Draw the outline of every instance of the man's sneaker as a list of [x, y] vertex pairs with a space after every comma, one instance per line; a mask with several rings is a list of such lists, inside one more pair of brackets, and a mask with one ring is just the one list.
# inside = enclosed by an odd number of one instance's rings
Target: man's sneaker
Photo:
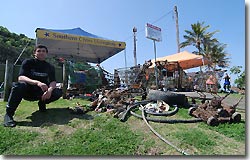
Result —
[[46, 112], [46, 104], [44, 102], [40, 101], [38, 103], [40, 113], [41, 112]]
[[4, 119], [4, 127], [15, 127], [16, 125], [15, 121], [13, 120], [13, 116], [9, 116], [8, 114], [5, 114]]

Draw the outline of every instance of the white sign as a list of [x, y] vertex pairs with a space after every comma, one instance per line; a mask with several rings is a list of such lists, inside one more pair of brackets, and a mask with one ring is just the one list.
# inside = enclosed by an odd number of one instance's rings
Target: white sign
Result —
[[145, 27], [147, 28], [145, 28], [146, 30], [146, 37], [153, 40], [158, 41], [162, 41], [161, 30], [162, 29], [158, 27], [151, 24], [147, 23]]

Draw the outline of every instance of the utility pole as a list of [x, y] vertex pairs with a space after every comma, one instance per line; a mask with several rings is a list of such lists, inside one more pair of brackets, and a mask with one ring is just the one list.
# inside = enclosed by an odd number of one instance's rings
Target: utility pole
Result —
[[136, 67], [137, 63], [136, 52], [136, 36], [137, 28], [135, 27], [134, 26], [133, 31], [134, 35], [133, 33], [134, 37], [134, 64]]
[[176, 33], [177, 47], [177, 53], [181, 52], [180, 51], [180, 47], [179, 42], [180, 44], [179, 39], [179, 30], [178, 19], [178, 15], [177, 6], [174, 6], [175, 15], [176, 25]]

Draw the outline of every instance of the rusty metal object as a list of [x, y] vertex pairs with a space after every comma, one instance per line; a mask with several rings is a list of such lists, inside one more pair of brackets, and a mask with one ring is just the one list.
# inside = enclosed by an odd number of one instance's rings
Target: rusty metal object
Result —
[[219, 97], [214, 97], [210, 102], [206, 101], [205, 103], [201, 104], [197, 107], [193, 107], [189, 108], [189, 112], [188, 110], [189, 115], [193, 116], [197, 118], [201, 118], [204, 121], [209, 125], [214, 126], [218, 125], [221, 123], [229, 122], [230, 123], [237, 123], [241, 121], [241, 114], [237, 113], [236, 111], [236, 107], [239, 103], [242, 98], [242, 96], [237, 103], [231, 106], [227, 105], [221, 102], [230, 94], [227, 94], [226, 96], [218, 98]]
[[120, 113], [124, 112], [130, 104], [133, 104], [135, 100], [134, 98], [130, 98], [130, 93], [127, 92], [127, 90], [122, 90], [124, 91], [119, 90], [115, 90], [111, 89], [112, 90], [106, 90], [102, 92], [97, 99], [90, 104], [90, 106], [92, 109], [93, 107], [95, 111], [100, 112], [105, 112], [107, 111], [114, 114], [114, 117], [118, 118]]

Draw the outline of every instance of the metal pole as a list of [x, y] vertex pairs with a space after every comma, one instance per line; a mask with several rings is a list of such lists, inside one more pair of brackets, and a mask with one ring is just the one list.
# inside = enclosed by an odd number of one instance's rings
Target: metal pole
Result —
[[125, 47], [124, 52], [125, 63], [125, 67], [127, 70], [127, 62], [126, 53], [126, 49]]
[[155, 60], [155, 76], [156, 86], [158, 90], [158, 76], [156, 62], [156, 45], [155, 40], [153, 40], [154, 44], [154, 48]]
[[134, 38], [134, 63], [135, 67], [137, 64], [136, 51], [136, 36], [137, 28], [135, 27], [133, 28]]
[[127, 67], [127, 63], [126, 52], [126, 48], [124, 49], [125, 63], [125, 82], [127, 86], [128, 84], [128, 80]]

